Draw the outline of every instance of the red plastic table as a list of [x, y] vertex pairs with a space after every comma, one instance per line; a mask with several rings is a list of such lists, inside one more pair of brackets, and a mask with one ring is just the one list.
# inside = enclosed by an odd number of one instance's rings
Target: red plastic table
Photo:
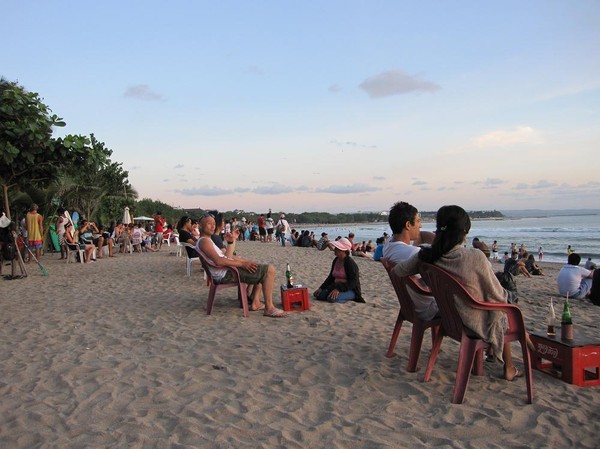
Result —
[[532, 354], [534, 368], [573, 385], [582, 386], [589, 386], [600, 385], [600, 341], [588, 338], [576, 338], [571, 341], [562, 341], [560, 337], [560, 327], [555, 337], [550, 337], [542, 333], [533, 333], [529, 336], [537, 349]]

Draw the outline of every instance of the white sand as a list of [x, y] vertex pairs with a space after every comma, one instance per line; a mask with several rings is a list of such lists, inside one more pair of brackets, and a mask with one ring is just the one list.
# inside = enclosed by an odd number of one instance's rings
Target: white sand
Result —
[[[233, 288], [219, 292], [212, 316], [205, 315], [207, 289], [197, 264], [191, 278], [185, 277], [185, 261], [164, 248], [160, 253], [123, 255], [88, 265], [66, 264], [55, 255], [45, 255], [42, 261], [51, 275], [44, 278], [34, 264], [28, 265], [29, 279], [0, 281], [2, 316], [0, 356], [0, 448], [79, 448], [102, 447], [135, 448], [354, 448], [455, 447], [482, 448], [559, 447], [598, 448], [600, 387], [576, 387], [534, 370], [534, 403], [527, 406], [525, 380], [502, 381], [502, 365], [487, 363], [484, 377], [471, 377], [464, 405], [450, 404], [455, 374], [458, 343], [445, 339], [430, 383], [422, 383], [422, 372], [406, 373], [411, 324], [404, 324], [393, 359], [385, 357], [399, 305], [382, 265], [358, 258], [365, 303], [331, 304], [312, 301], [310, 312], [294, 312], [286, 319], [265, 318], [257, 311], [244, 320]], [[250, 242], [238, 244], [239, 254], [277, 266], [278, 284], [284, 282], [285, 263], [289, 261], [297, 279], [303, 281], [312, 293], [326, 277], [333, 256], [331, 252]], [[556, 265], [543, 264], [548, 276], [529, 279], [517, 277], [528, 330], [544, 331], [549, 296], [556, 296]], [[576, 334], [597, 336], [600, 308], [578, 300], [571, 305]], [[430, 344], [426, 339], [419, 364], [424, 369]], [[522, 367], [517, 345], [513, 351], [517, 366]]]

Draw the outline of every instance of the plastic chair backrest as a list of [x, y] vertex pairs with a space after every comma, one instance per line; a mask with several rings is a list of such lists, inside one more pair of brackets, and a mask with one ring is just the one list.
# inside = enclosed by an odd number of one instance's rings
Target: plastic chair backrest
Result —
[[403, 318], [410, 322], [414, 323], [417, 318], [413, 301], [411, 300], [408, 289], [412, 290], [416, 293], [423, 295], [431, 295], [431, 291], [424, 290], [418, 285], [414, 277], [412, 276], [403, 277], [395, 276], [392, 271], [396, 264], [388, 259], [383, 258], [381, 261], [388, 274], [400, 304]]
[[455, 297], [459, 296], [468, 302], [473, 302], [475, 301], [459, 282], [455, 278], [445, 271], [431, 264], [422, 263], [420, 271], [423, 278], [432, 291], [439, 308], [445, 335], [458, 341], [462, 338], [464, 326], [455, 304]]

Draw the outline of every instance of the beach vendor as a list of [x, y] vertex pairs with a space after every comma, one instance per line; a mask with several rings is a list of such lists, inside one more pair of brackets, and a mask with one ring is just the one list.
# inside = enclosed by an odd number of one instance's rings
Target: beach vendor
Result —
[[352, 244], [347, 238], [341, 238], [330, 243], [334, 249], [335, 257], [332, 263], [330, 273], [323, 283], [313, 294], [316, 299], [331, 302], [345, 303], [352, 300], [356, 302], [364, 303], [365, 301], [361, 294], [361, 289], [359, 277], [359, 270], [358, 266], [351, 256]]

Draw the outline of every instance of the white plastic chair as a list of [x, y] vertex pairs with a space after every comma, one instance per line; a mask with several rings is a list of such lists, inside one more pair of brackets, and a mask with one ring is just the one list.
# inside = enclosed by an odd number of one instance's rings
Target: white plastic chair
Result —
[[[192, 263], [197, 260], [200, 264], [201, 262], [199, 256], [199, 255], [195, 257], [190, 257], [187, 250], [184, 248], [190, 248], [196, 251], [196, 250], [195, 246], [186, 242], [180, 242], [179, 244], [186, 256], [186, 274], [188, 277], [191, 276], [192, 267]], [[206, 280], [206, 273], [203, 268], [204, 276], [204, 280]]]
[[67, 251], [66, 264], [70, 263], [72, 258], [76, 261], [75, 257], [78, 253], [79, 255], [79, 259], [80, 263], [84, 263], [84, 250], [80, 249], [78, 244], [66, 244]]

